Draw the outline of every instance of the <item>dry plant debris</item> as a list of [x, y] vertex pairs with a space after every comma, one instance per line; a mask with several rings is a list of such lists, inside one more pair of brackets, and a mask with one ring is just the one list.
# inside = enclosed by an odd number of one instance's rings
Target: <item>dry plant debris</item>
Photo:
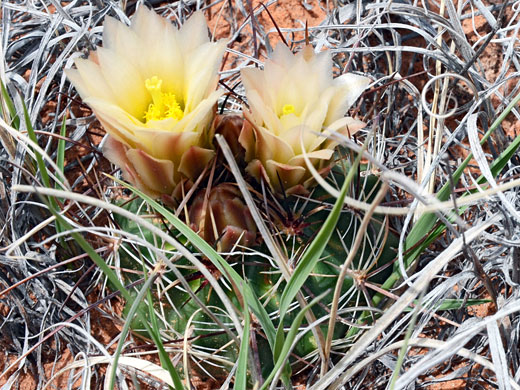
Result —
[[[0, 255], [0, 385], [2, 389], [98, 389], [114, 380], [114, 388], [137, 389], [177, 387], [160, 352], [166, 353], [186, 388], [270, 388], [342, 389], [418, 389], [483, 388], [520, 389], [520, 251], [519, 142], [520, 10], [519, 1], [449, 0], [338, 1], [281, 0], [264, 2], [235, 0], [162, 2], [152, 1], [2, 1], [0, 77], [3, 85], [0, 127], [0, 221], [2, 248]], [[66, 77], [65, 69], [103, 43], [103, 23], [109, 17], [128, 25], [137, 9], [147, 6], [179, 27], [197, 10], [205, 15], [211, 34], [227, 43], [217, 78], [223, 91], [218, 101], [219, 114], [238, 115], [249, 103], [241, 74], [249, 66], [263, 67], [277, 45], [286, 45], [293, 53], [303, 53], [308, 42], [316, 52], [330, 52], [334, 77], [350, 72], [370, 79], [370, 85], [347, 114], [367, 124], [353, 136], [336, 134], [335, 168], [314, 177], [318, 185], [292, 195], [246, 172], [237, 140], [244, 123], [231, 119], [222, 134], [230, 146], [215, 140], [216, 158], [170, 199], [163, 199], [163, 212], [116, 180], [122, 175], [102, 154], [106, 130]], [[294, 348], [286, 359], [273, 360], [262, 320], [275, 324], [289, 341], [294, 323]], [[204, 233], [208, 223], [227, 225], [226, 236], [211, 230], [204, 236], [229, 263], [215, 263], [204, 245], [174, 224], [175, 216]], [[325, 220], [337, 210], [339, 222], [314, 261], [309, 254]], [[294, 281], [294, 299], [284, 300], [287, 283], [305, 261], [317, 265], [303, 282]], [[234, 282], [230, 269], [248, 281], [259, 296], [256, 309]], [[237, 218], [201, 218], [197, 213], [220, 213], [219, 202]], [[223, 189], [207, 208], [203, 200], [210, 197], [211, 185]], [[345, 181], [349, 196], [336, 202]], [[130, 314], [147, 314], [151, 325]], [[259, 305], [266, 308], [267, 318], [258, 318]], [[292, 364], [292, 377], [284, 367], [285, 361]], [[360, 169], [350, 169], [359, 155]], [[316, 303], [308, 312], [302, 309], [310, 302]], [[119, 362], [112, 375], [114, 356]], [[144, 303], [131, 305], [137, 296]], [[197, 201], [197, 211], [187, 211]]]

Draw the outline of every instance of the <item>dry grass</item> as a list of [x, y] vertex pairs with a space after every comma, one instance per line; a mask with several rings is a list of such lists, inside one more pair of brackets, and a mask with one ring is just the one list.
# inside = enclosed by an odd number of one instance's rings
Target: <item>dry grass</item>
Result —
[[[333, 53], [336, 74], [352, 71], [368, 75], [374, 82], [351, 112], [369, 125], [352, 140], [343, 140], [344, 155], [368, 145], [364, 158], [367, 169], [390, 185], [379, 206], [392, 207], [396, 215], [387, 215], [384, 220], [395, 240], [394, 269], [406, 270], [406, 276], [379, 297], [377, 323], [333, 341], [327, 375], [316, 352], [304, 357], [308, 363], [297, 378], [307, 389], [371, 389], [451, 388], [443, 382], [456, 380], [466, 388], [520, 389], [520, 198], [517, 187], [502, 187], [519, 178], [519, 156], [514, 152], [494, 180], [490, 166], [515, 139], [519, 114], [515, 108], [505, 109], [519, 94], [520, 57], [518, 48], [519, 2], [497, 1], [490, 5], [482, 1], [346, 1], [291, 3], [295, 7], [311, 7], [311, 16], [319, 22], [308, 27], [308, 39], [318, 50], [327, 49]], [[127, 23], [136, 3], [123, 1], [29, 2], [11, 0], [2, 2], [0, 76], [14, 102], [20, 125], [4, 111], [0, 125], [0, 220], [2, 247], [0, 254], [0, 333], [3, 388], [43, 389], [57, 369], [63, 367], [59, 357], [68, 354], [81, 362], [60, 385], [61, 389], [102, 388], [106, 365], [87, 366], [86, 359], [112, 356], [126, 316], [114, 287], [66, 230], [60, 232], [46, 202], [25, 186], [43, 186], [22, 115], [24, 102], [50, 172], [55, 172], [61, 123], [66, 121], [64, 177], [66, 193], [58, 197], [64, 217], [88, 242], [136, 295], [143, 283], [143, 269], [152, 270], [156, 265], [151, 259], [174, 258], [180, 253], [170, 232], [145, 233], [144, 222], [151, 221], [162, 230], [166, 224], [144, 203], [133, 202], [135, 223], [126, 225], [115, 206], [130, 194], [101, 173], [112, 171], [99, 148], [104, 131], [66, 78], [62, 70], [72, 66], [73, 59], [100, 45], [103, 19], [109, 14]], [[239, 111], [244, 92], [239, 79], [239, 68], [263, 61], [273, 45], [281, 39], [265, 8], [254, 3], [255, 21], [251, 29], [249, 1], [216, 1], [212, 3], [191, 1], [168, 4], [154, 2], [153, 9], [176, 22], [201, 6], [216, 26], [225, 25], [221, 32], [231, 37], [229, 54], [220, 81], [233, 91], [222, 110]], [[154, 311], [163, 328], [161, 336], [176, 365], [217, 377], [211, 386], [233, 387], [235, 362], [224, 352], [203, 349], [189, 343], [192, 329], [181, 332], [168, 320], [168, 310], [175, 305], [165, 293]], [[211, 332], [227, 332], [241, 340], [243, 319], [226, 297], [231, 287], [192, 247], [194, 265], [179, 266], [207, 273], [226, 309], [199, 304], [212, 315]], [[406, 240], [428, 206], [436, 210], [436, 221], [446, 222], [447, 228], [411, 265], [407, 263]], [[364, 297], [382, 292], [379, 283], [358, 280], [342, 299], [338, 323], [355, 323], [365, 306]], [[251, 199], [265, 219], [264, 242], [279, 246], [291, 262], [298, 258], [301, 242], [274, 230], [277, 223], [265, 211], [260, 187]], [[297, 21], [288, 27], [284, 19], [277, 20], [277, 6], [287, 11], [287, 0], [265, 3], [288, 45], [296, 50], [305, 43], [305, 26]], [[155, 355], [156, 345], [137, 331], [128, 335], [123, 358]], [[124, 369], [118, 379], [120, 389], [163, 385], [161, 381]], [[455, 218], [446, 209], [461, 207], [464, 195], [476, 189], [479, 174], [490, 184], [479, 189], [495, 191], [489, 196], [483, 192]], [[276, 254], [264, 248], [248, 251], [236, 264], [263, 259], [278, 273]], [[184, 277], [165, 273], [157, 275], [156, 294]], [[350, 205], [345, 210], [357, 232], [366, 211]], [[383, 235], [363, 241], [362, 250], [376, 257]], [[111, 318], [118, 328], [99, 337], [99, 317]], [[451, 188], [452, 196], [440, 207], [433, 199], [444, 184]], [[458, 183], [449, 181], [470, 152], [474, 156]], [[464, 304], [476, 299], [489, 299], [484, 315]], [[504, 111], [504, 117], [482, 148], [478, 142]], [[459, 307], [440, 311], [437, 306], [449, 299], [458, 301]], [[251, 360], [258, 365], [261, 358], [252, 339]], [[198, 364], [212, 354], [216, 369]], [[303, 289], [300, 296], [311, 302], [314, 295]], [[232, 167], [221, 174], [235, 181]], [[193, 379], [194, 388], [205, 389], [203, 381]], [[300, 199], [291, 211], [298, 211], [306, 201]], [[276, 208], [275, 199], [266, 195], [266, 203]], [[27, 385], [27, 375], [40, 379]], [[138, 264], [128, 271], [130, 258]], [[332, 208], [331, 200], [318, 206]], [[301, 311], [301, 299], [292, 310]], [[356, 189], [368, 184], [361, 178]], [[337, 190], [339, 185], [330, 179], [328, 183]], [[326, 314], [315, 320], [328, 322]], [[352, 237], [343, 241], [350, 248]]]

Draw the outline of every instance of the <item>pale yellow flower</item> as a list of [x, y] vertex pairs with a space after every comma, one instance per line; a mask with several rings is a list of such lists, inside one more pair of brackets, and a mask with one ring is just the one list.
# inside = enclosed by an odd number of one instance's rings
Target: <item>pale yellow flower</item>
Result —
[[244, 110], [251, 126], [245, 126], [240, 136], [240, 142], [246, 151], [247, 171], [258, 180], [265, 179], [276, 192], [295, 193], [305, 192], [313, 181], [304, 159], [304, 151], [317, 170], [328, 167], [337, 144], [322, 134], [335, 131], [344, 134], [353, 134], [363, 127], [364, 123], [349, 117], [344, 117], [345, 113], [370, 83], [369, 78], [348, 73], [334, 79], [332, 73], [332, 61], [329, 51], [316, 54], [311, 46], [307, 46], [300, 52], [294, 55], [285, 45], [278, 45], [262, 70], [255, 68], [246, 68], [241, 70], [242, 80], [246, 90], [246, 96], [251, 111]]
[[109, 17], [104, 21], [103, 46], [90, 54], [89, 59], [79, 59], [75, 61], [76, 69], [68, 69], [67, 75], [77, 89], [85, 103], [89, 105], [110, 136], [104, 146], [103, 151], [107, 158], [122, 169], [126, 179], [148, 194], [158, 198], [163, 194], [171, 195], [175, 188], [183, 178], [195, 179], [214, 155], [209, 132], [217, 101], [223, 92], [216, 89], [218, 81], [218, 70], [226, 45], [224, 41], [210, 42], [206, 22], [202, 13], [196, 13], [179, 29], [152, 11], [141, 6], [133, 19], [130, 27]]

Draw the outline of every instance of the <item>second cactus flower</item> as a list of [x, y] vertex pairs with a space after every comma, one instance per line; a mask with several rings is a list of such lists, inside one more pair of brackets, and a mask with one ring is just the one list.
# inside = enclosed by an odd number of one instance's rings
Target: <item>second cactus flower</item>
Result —
[[248, 163], [247, 171], [259, 181], [263, 179], [278, 193], [305, 193], [312, 184], [313, 178], [305, 163], [304, 152], [318, 170], [328, 167], [337, 143], [327, 138], [325, 132], [335, 132], [352, 135], [363, 127], [364, 123], [349, 117], [344, 117], [345, 113], [371, 82], [369, 78], [349, 73], [334, 79], [332, 73], [332, 60], [329, 52], [323, 52], [316, 55], [312, 46], [307, 46], [300, 52], [294, 55], [285, 45], [278, 45], [271, 57], [266, 62], [263, 70], [255, 68], [246, 68], [241, 70], [241, 75], [245, 88], [250, 111], [243, 110], [251, 126], [244, 126], [239, 141], [245, 149], [245, 158]]

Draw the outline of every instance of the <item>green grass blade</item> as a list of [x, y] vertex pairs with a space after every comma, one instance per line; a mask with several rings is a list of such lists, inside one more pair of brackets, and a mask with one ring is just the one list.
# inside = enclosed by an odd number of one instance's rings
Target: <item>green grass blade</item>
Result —
[[[33, 148], [36, 159], [37, 166], [41, 176], [42, 182], [46, 187], [50, 188], [50, 178], [43, 158], [37, 150]], [[24, 102], [22, 102], [24, 114], [24, 118], [30, 140], [37, 144], [39, 144], [31, 122], [27, 108]], [[55, 198], [49, 198], [49, 207], [58, 212], [60, 209], [57, 202]], [[57, 233], [63, 232], [64, 228], [58, 218], [55, 223], [55, 228]], [[60, 239], [61, 244], [65, 246], [66, 245], [64, 241]], [[64, 119], [63, 126], [65, 123]]]
[[57, 153], [57, 159], [56, 163], [60, 171], [64, 174], [64, 167], [65, 153], [66, 139], [65, 141], [66, 133], [66, 114], [63, 119], [62, 124], [60, 130], [60, 134], [61, 138], [58, 140]]
[[425, 293], [424, 289], [420, 295], [419, 299], [415, 300], [417, 306], [414, 309], [412, 316], [408, 325], [406, 331], [404, 339], [404, 343], [399, 352], [393, 374], [392, 374], [388, 388], [391, 390], [395, 390], [395, 384], [399, 375], [401, 371], [408, 348], [410, 338], [411, 338], [416, 324], [419, 313], [421, 310], [422, 305], [421, 303]]
[[[432, 213], [428, 213], [423, 215], [412, 229], [405, 243], [405, 248], [415, 246], [404, 258], [405, 262], [405, 267], [409, 267], [418, 256], [444, 232], [446, 227], [442, 223], [435, 228], [437, 221], [436, 215]], [[492, 173], [496, 177], [507, 164], [520, 145], [520, 135], [508, 147], [490, 166]], [[396, 269], [385, 282], [381, 287], [386, 290], [390, 290], [401, 277], [400, 271]], [[438, 193], [445, 198], [439, 196], [439, 200], [447, 200], [446, 193], [449, 195], [449, 182]], [[373, 303], [376, 307], [384, 298], [384, 295], [378, 293], [373, 298]], [[476, 181], [481, 185], [485, 183], [486, 179], [481, 175]], [[468, 206], [460, 207], [459, 213], [465, 211]], [[458, 181], [462, 172], [456, 172]], [[417, 245], [418, 242], [426, 236], [428, 236], [421, 243]], [[476, 188], [474, 191], [468, 191], [467, 194], [477, 192]]]
[[180, 377], [171, 360], [168, 354], [164, 348], [160, 335], [151, 330], [147, 330], [150, 334], [154, 342], [158, 349], [159, 358], [161, 363], [164, 368], [165, 366], [168, 372], [169, 372], [174, 384], [176, 390], [184, 390], [185, 388]]
[[[56, 164], [61, 173], [63, 177], [65, 177], [64, 166], [65, 154], [65, 150], [66, 142], [64, 138], [66, 135], [66, 114], [63, 119], [62, 124], [60, 130], [60, 135], [61, 137], [58, 141], [57, 151]], [[56, 231], [59, 233], [64, 231], [64, 230], [59, 222], [60, 221], [56, 221]], [[60, 239], [61, 245], [64, 246], [68, 245], [65, 241]], [[57, 183], [55, 183], [55, 188], [59, 189], [60, 185]]]
[[115, 388], [115, 377], [117, 364], [123, 348], [127, 336], [130, 330], [132, 319], [138, 312], [140, 303], [144, 298], [148, 294], [149, 302], [148, 306], [151, 312], [150, 315], [152, 326], [150, 330], [150, 334], [159, 350], [159, 356], [162, 364], [169, 372], [176, 390], [183, 390], [184, 388], [181, 379], [179, 375], [173, 366], [169, 357], [165, 351], [160, 336], [157, 322], [153, 310], [153, 302], [150, 302], [151, 296], [150, 287], [158, 275], [158, 271], [154, 270], [151, 275], [148, 276], [146, 281], [143, 285], [137, 296], [133, 302], [128, 313], [125, 323], [121, 332], [119, 341], [115, 352], [109, 379], [109, 388]]
[[[0, 79], [0, 85], [1, 89], [2, 97], [6, 104], [7, 108], [9, 112], [9, 116], [11, 120], [11, 126], [19, 131], [20, 127], [20, 119], [17, 112], [13, 101], [10, 96], [4, 83]], [[8, 118], [4, 111], [3, 113], [4, 117]], [[3, 111], [3, 105], [0, 106]]]
[[[445, 228], [444, 224], [440, 224], [435, 230], [434, 228], [438, 218], [433, 213], [429, 213], [422, 216], [417, 223], [412, 229], [405, 243], [405, 248], [411, 248], [416, 245], [405, 257], [405, 267], [410, 266], [415, 259], [436, 239], [444, 232]], [[514, 140], [490, 166], [491, 171], [494, 177], [497, 177], [499, 173], [503, 170], [520, 145], [520, 135], [514, 139]], [[438, 199], [444, 201], [448, 199], [450, 195], [450, 184], [446, 183], [438, 194]], [[461, 167], [466, 166], [469, 161], [467, 158], [453, 176], [455, 182], [459, 180], [462, 173]], [[486, 183], [485, 177], [481, 175], [476, 182], [481, 185]], [[476, 193], [477, 188], [462, 195], [461, 198], [470, 193]], [[459, 214], [468, 208], [467, 206], [459, 208]], [[417, 244], [426, 234], [430, 235], [418, 245]], [[391, 278], [397, 280], [400, 276], [400, 272], [397, 271], [397, 279]]]
[[[484, 304], [492, 302], [492, 300], [488, 299], [469, 299], [465, 300], [461, 299], [444, 299], [443, 301], [436, 305], [432, 307], [428, 307], [427, 310], [443, 311], [456, 310], [467, 307]], [[404, 311], [408, 312], [414, 309], [409, 307]], [[414, 301], [414, 305], [418, 305], [418, 301]]]
[[[41, 176], [43, 185], [50, 188], [50, 181], [46, 165], [45, 164], [43, 158], [40, 153], [34, 150], [37, 166]], [[26, 124], [27, 130], [30, 140], [36, 144], [39, 144], [31, 122], [27, 108], [24, 102], [22, 102], [23, 106], [24, 115], [24, 119]], [[56, 208], [56, 203], [54, 198], [50, 198], [51, 204]]]
[[[323, 225], [316, 236], [303, 255], [292, 275], [283, 292], [280, 302], [280, 316], [284, 317], [291, 303], [307, 279], [309, 275], [316, 265], [319, 260], [333, 233], [343, 208], [343, 202], [349, 188], [352, 176], [349, 171], [349, 176], [342, 186], [340, 195], [336, 201], [334, 206]], [[355, 166], [351, 171], [355, 171]]]
[[[91, 259], [100, 269], [104, 273], [108, 279], [121, 294], [126, 301], [132, 303], [134, 299], [117, 277], [116, 273], [113, 271], [85, 239], [80, 233], [74, 231], [71, 225], [66, 221], [64, 217], [55, 210], [49, 207], [52, 213], [65, 229], [69, 231], [72, 237]], [[40, 195], [44, 203], [49, 204], [48, 199], [41, 195]]]
[[[158, 323], [157, 318], [154, 312], [154, 304], [151, 292], [151, 289], [147, 289], [147, 295], [148, 303], [149, 315], [151, 326], [150, 334], [156, 346], [157, 346], [159, 358], [162, 366], [166, 368], [170, 375], [172, 379], [174, 386], [176, 390], [180, 390], [184, 389], [182, 381], [169, 356], [164, 347], [162, 340]], [[146, 268], [143, 263], [143, 269], [146, 277]]]
[[234, 389], [239, 390], [247, 390], [247, 372], [249, 349], [249, 343], [250, 321], [250, 316], [246, 306], [244, 313], [244, 325], [243, 332], [239, 354], [238, 363], [235, 380], [235, 384]]
[[[34, 151], [35, 155], [37, 164], [40, 174], [42, 178], [42, 182], [46, 187], [50, 187], [50, 181], [48, 173], [47, 168], [41, 155], [35, 149]], [[28, 134], [30, 139], [36, 144], [39, 144], [31, 122], [27, 108], [24, 102], [22, 102], [23, 106], [24, 115], [24, 119], [26, 124]], [[52, 197], [50, 201], [54, 203], [54, 199]]]
[[274, 378], [277, 372], [285, 365], [291, 351], [294, 346], [294, 342], [298, 332], [298, 330], [304, 318], [307, 311], [329, 293], [329, 291], [324, 292], [315, 298], [305, 307], [297, 314], [294, 320], [291, 325], [290, 329], [280, 350], [279, 356], [276, 359], [274, 368], [260, 389], [261, 390], [265, 390], [269, 385]]
[[[505, 167], [517, 150], [520, 145], [520, 136], [517, 136], [513, 141], [500, 155], [490, 166], [491, 171], [495, 178], [498, 175]], [[482, 184], [486, 182], [485, 176], [480, 176], [477, 180], [478, 184]], [[476, 193], [476, 190], [472, 191]]]
[[126, 320], [120, 334], [120, 337], [115, 351], [113, 356], [113, 360], [109, 376], [109, 389], [115, 389], [115, 380], [117, 369], [117, 365], [127, 336], [130, 330], [133, 317], [135, 316], [139, 308], [141, 302], [147, 294], [151, 285], [154, 281], [157, 276], [157, 273], [152, 273], [152, 275], [146, 280], [134, 301], [133, 302], [128, 313]]

